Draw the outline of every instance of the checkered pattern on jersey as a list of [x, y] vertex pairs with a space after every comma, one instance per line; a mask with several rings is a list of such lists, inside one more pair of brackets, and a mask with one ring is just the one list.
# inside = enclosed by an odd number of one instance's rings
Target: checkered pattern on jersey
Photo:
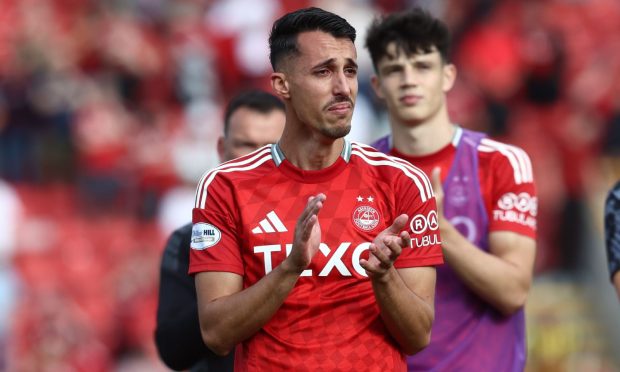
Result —
[[[390, 173], [381, 174], [375, 168], [360, 162], [345, 163], [341, 158], [333, 167], [316, 172], [300, 171], [285, 160], [278, 168], [271, 161], [247, 172], [231, 175], [228, 181], [232, 189], [230, 201], [236, 222], [238, 249], [244, 264], [244, 285], [250, 287], [283, 261], [292, 244], [297, 219], [305, 207], [309, 196], [324, 193], [327, 197], [319, 216], [323, 242], [306, 272], [299, 280], [285, 302], [268, 323], [254, 336], [245, 342], [238, 352], [237, 362], [249, 370], [274, 370], [278, 369], [346, 371], [405, 370], [404, 358], [382, 322], [371, 285], [359, 263], [359, 258], [368, 256], [367, 246], [377, 234], [389, 226], [396, 215], [398, 201], [394, 191], [395, 177]], [[361, 207], [373, 212], [362, 216], [365, 220], [361, 228], [355, 225], [355, 211]], [[218, 245], [207, 249], [210, 259], [218, 259]]]

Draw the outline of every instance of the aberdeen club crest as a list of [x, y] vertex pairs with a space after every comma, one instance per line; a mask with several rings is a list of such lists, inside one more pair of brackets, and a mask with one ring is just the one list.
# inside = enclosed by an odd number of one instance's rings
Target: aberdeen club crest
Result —
[[[380, 217], [379, 212], [372, 206], [364, 203], [364, 205], [360, 205], [355, 208], [352, 214], [352, 220], [355, 226], [359, 229], [364, 232], [372, 230], [379, 225]], [[374, 198], [372, 196], [365, 198], [359, 196], [357, 199], [358, 202], [362, 202], [367, 200], [369, 204], [374, 202]]]

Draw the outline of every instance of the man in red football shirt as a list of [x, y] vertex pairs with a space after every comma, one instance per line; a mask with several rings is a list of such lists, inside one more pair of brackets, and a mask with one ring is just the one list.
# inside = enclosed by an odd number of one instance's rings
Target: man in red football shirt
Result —
[[525, 366], [525, 329], [523, 308], [532, 280], [535, 251], [537, 200], [530, 159], [522, 149], [486, 138], [483, 134], [463, 129], [451, 122], [446, 105], [446, 93], [452, 88], [456, 75], [455, 66], [448, 62], [449, 33], [445, 24], [421, 9], [413, 9], [377, 19], [367, 32], [366, 41], [376, 72], [371, 81], [376, 93], [386, 103], [392, 134], [373, 144], [377, 149], [406, 160], [432, 175], [434, 189], [438, 194], [439, 226], [447, 264], [437, 269], [436, 316], [432, 331], [433, 338], [428, 348], [408, 359], [409, 371], [522, 371]]
[[275, 22], [270, 37], [270, 57], [274, 72], [271, 78], [272, 86], [286, 106], [286, 125], [279, 142], [223, 164], [204, 175], [197, 188], [190, 256], [190, 272], [195, 275], [202, 334], [206, 345], [218, 354], [227, 354], [236, 344], [235, 369], [244, 371], [289, 370], [405, 370], [405, 354], [416, 353], [428, 344], [434, 315], [435, 265], [443, 263], [434, 194], [426, 174], [404, 161], [385, 155], [367, 146], [346, 141], [357, 92], [357, 72], [354, 30], [343, 18], [317, 8], [308, 8], [289, 13]]

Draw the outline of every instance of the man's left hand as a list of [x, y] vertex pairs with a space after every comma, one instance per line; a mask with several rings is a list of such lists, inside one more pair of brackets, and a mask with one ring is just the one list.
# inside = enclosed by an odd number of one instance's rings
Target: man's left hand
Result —
[[360, 264], [366, 271], [369, 277], [374, 280], [384, 278], [392, 267], [395, 261], [401, 253], [403, 248], [410, 246], [411, 239], [409, 233], [403, 230], [407, 223], [408, 217], [405, 213], [396, 218], [391, 226], [379, 233], [369, 247], [370, 253], [369, 260], [361, 259]]

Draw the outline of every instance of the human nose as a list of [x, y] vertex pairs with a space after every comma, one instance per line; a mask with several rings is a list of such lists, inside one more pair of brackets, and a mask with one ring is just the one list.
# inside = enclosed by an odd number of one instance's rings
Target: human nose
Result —
[[411, 66], [406, 66], [403, 71], [403, 76], [402, 85], [405, 86], [414, 86], [418, 85], [418, 77], [414, 70]]
[[346, 73], [342, 72], [335, 75], [333, 83], [333, 91], [334, 95], [349, 95], [351, 91], [351, 83], [345, 74]]

